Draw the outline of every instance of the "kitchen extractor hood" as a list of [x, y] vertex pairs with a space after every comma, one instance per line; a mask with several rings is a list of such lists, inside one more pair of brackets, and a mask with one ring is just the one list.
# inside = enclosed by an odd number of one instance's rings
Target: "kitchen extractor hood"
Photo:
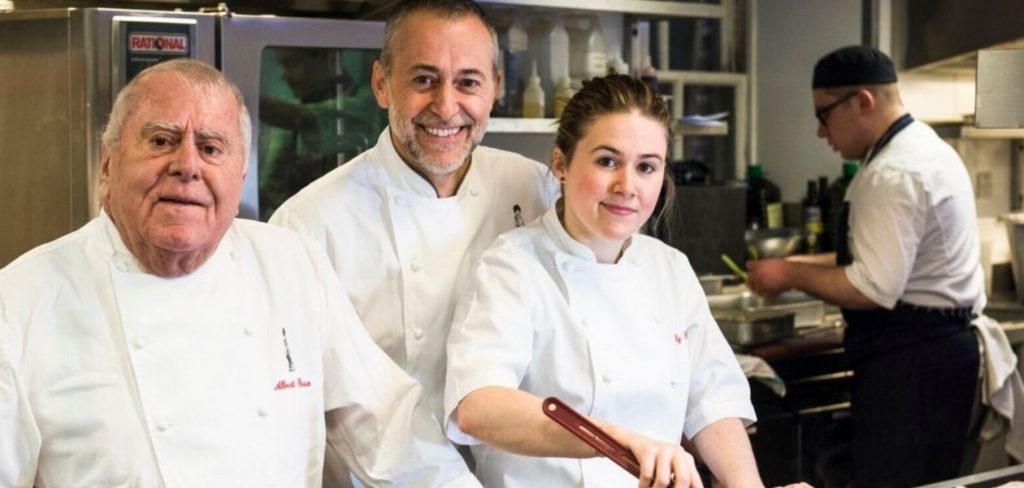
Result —
[[1024, 48], [1024, 24], [1020, 20], [1021, 1], [1017, 0], [988, 0], [977, 2], [969, 2], [961, 0], [893, 0], [894, 17], [899, 19], [894, 36], [894, 59], [898, 69], [923, 73], [969, 75], [974, 73], [977, 60], [977, 50], [989, 48]]

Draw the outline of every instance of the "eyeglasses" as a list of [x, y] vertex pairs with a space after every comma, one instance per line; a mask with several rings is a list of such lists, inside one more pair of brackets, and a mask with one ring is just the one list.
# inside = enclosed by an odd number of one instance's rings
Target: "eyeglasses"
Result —
[[815, 115], [821, 125], [827, 127], [827, 122], [831, 111], [838, 106], [857, 95], [859, 91], [853, 91], [841, 97], [837, 100], [815, 111]]

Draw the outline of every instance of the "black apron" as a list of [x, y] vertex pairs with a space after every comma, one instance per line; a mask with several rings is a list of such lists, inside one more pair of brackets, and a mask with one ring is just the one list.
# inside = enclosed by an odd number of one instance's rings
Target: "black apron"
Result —
[[[855, 487], [907, 487], [930, 483], [959, 476], [977, 384], [979, 355], [976, 339], [970, 329], [971, 307], [941, 309], [917, 306], [900, 301], [892, 311], [880, 308], [865, 310], [841, 309], [847, 325], [844, 338], [844, 347], [854, 372], [851, 390], [851, 413], [853, 425], [853, 475]], [[849, 203], [845, 201], [837, 235], [837, 265], [846, 266], [853, 262], [849, 241]], [[914, 121], [907, 113], [891, 125], [872, 150], [865, 166], [887, 145], [894, 136]]]

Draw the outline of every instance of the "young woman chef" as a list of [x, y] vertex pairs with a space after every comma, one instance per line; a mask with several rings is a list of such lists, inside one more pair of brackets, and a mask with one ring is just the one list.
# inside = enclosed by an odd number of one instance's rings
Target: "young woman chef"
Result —
[[612, 75], [590, 81], [565, 106], [552, 155], [552, 169], [563, 185], [563, 199], [544, 216], [525, 227], [503, 234], [482, 257], [472, 282], [458, 305], [448, 345], [448, 368], [445, 398], [448, 436], [456, 442], [471, 445], [481, 483], [489, 487], [582, 486], [629, 486], [638, 480], [543, 415], [541, 399], [554, 395], [598, 424], [634, 453], [641, 465], [640, 486], [701, 486], [692, 456], [679, 446], [682, 439], [691, 442], [717, 479], [729, 486], [762, 487], [745, 428], [755, 418], [745, 377], [711, 315], [701, 287], [684, 254], [638, 231], [649, 220], [662, 190], [669, 199], [675, 186], [666, 174], [670, 113], [661, 97], [644, 84], [628, 76]]

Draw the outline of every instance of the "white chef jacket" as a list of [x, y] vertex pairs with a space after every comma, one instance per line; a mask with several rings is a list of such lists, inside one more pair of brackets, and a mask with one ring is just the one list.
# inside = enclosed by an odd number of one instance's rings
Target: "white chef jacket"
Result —
[[504, 234], [481, 257], [470, 288], [459, 303], [448, 344], [448, 372], [445, 392], [446, 430], [451, 440], [472, 446], [479, 479], [487, 487], [587, 486], [634, 487], [637, 480], [607, 458], [575, 459], [520, 456], [481, 443], [459, 430], [454, 409], [467, 394], [486, 386], [514, 387], [542, 398], [555, 395], [581, 413], [663, 441], [677, 443], [724, 417], [738, 417], [749, 423], [755, 419], [747, 381], [710, 312], [696, 276], [683, 254], [649, 236], [635, 235], [617, 264], [598, 264], [592, 251], [570, 237], [564, 230], [554, 209], [526, 227]]
[[984, 280], [980, 262], [980, 249], [972, 184], [966, 168], [955, 151], [938, 137], [927, 124], [915, 121], [900, 132], [854, 176], [845, 196], [850, 205], [850, 249], [854, 262], [845, 269], [851, 285], [883, 308], [892, 309], [898, 300], [915, 305], [944, 308], [968, 306], [979, 312], [985, 305]]
[[[418, 424], [411, 421], [421, 388], [372, 344], [321, 253], [294, 233], [256, 222], [236, 219], [208, 261], [190, 275], [164, 279], [143, 271], [105, 212], [81, 229], [25, 254], [0, 272], [0, 486], [37, 487], [104, 486], [175, 487], [230, 486], [320, 487], [325, 455], [345, 463], [366, 483], [376, 486], [422, 486], [437, 482], [433, 459], [411, 450], [412, 431], [431, 419], [421, 405]], [[448, 444], [438, 427], [435, 442]]]
[[480, 253], [490, 245], [499, 234], [516, 226], [514, 207], [520, 208], [521, 222], [528, 222], [544, 213], [557, 196], [557, 184], [545, 166], [516, 154], [482, 146], [473, 151], [471, 165], [455, 196], [439, 199], [432, 185], [403, 162], [391, 140], [389, 129], [384, 129], [375, 147], [309, 185], [279, 208], [269, 222], [296, 230], [322, 244], [371, 337], [394, 361], [423, 385], [424, 394], [432, 403], [439, 426], [443, 417], [442, 407], [445, 367], [445, 346], [457, 297], [456, 290], [469, 274]]

